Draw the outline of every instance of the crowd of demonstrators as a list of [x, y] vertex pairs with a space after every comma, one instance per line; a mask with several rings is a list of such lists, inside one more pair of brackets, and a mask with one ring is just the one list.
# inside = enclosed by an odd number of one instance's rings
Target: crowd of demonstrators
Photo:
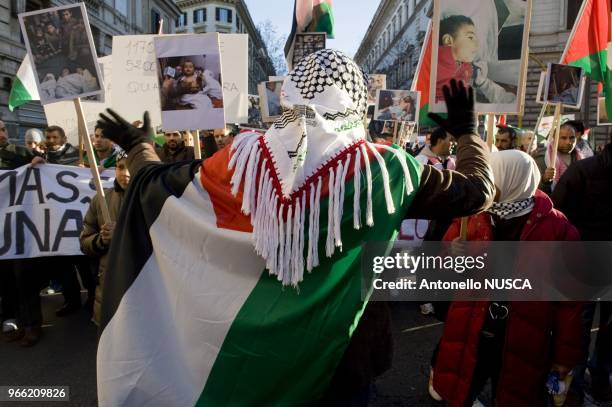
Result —
[[[612, 361], [612, 308], [609, 302], [583, 304], [523, 303], [486, 304], [462, 302], [454, 303], [420, 303], [422, 314], [433, 314], [446, 323], [445, 332], [434, 352], [430, 382], [430, 393], [435, 400], [443, 400], [450, 405], [472, 405], [487, 379], [493, 382], [493, 396], [500, 405], [544, 405], [546, 376], [550, 370], [556, 370], [562, 379], [571, 370], [573, 379], [565, 406], [582, 406], [587, 388], [585, 372], [588, 367], [590, 375], [590, 394], [595, 401], [612, 401], [612, 391], [609, 380]], [[552, 141], [539, 147], [534, 132], [507, 125], [498, 126], [495, 146], [499, 153], [493, 153], [492, 160], [497, 192], [495, 203], [489, 210], [469, 218], [467, 240], [577, 240], [612, 241], [612, 141], [595, 153], [587, 141], [588, 130], [580, 120], [570, 120], [561, 125], [556, 166], [551, 168]], [[413, 153], [422, 164], [442, 166], [449, 149], [437, 140], [444, 139], [444, 132], [439, 128], [429, 132], [425, 146], [412, 146]], [[459, 220], [446, 220], [439, 216], [431, 222], [424, 240], [453, 240], [459, 235]], [[591, 332], [594, 323], [598, 329], [593, 354], [589, 356]], [[385, 140], [376, 131], [380, 128], [371, 122], [369, 129], [373, 140]], [[538, 327], [532, 336], [524, 336], [524, 323]], [[531, 362], [530, 370], [521, 369], [521, 364]], [[554, 359], [546, 360], [541, 355], [552, 354]], [[597, 307], [600, 307], [598, 320], [594, 321]], [[494, 315], [501, 312], [505, 316], [500, 320]], [[552, 321], [559, 321], [564, 326], [554, 326]], [[441, 374], [437, 378], [432, 372], [437, 369]]]
[[[508, 126], [500, 127], [496, 139], [497, 152], [490, 154], [476, 131], [473, 94], [452, 80], [451, 89], [445, 88], [444, 94], [448, 107], [448, 120], [431, 115], [441, 126], [434, 130], [415, 159], [424, 167], [415, 198], [405, 217], [431, 219], [438, 230], [432, 240], [457, 241], [460, 229], [458, 217], [470, 215], [467, 226], [467, 241], [612, 241], [612, 142], [596, 155], [584, 138], [584, 125], [576, 120], [561, 125], [556, 166], [550, 167], [551, 145], [534, 151], [535, 135]], [[546, 406], [546, 378], [555, 371], [562, 380], [571, 371], [575, 378], [566, 405], [581, 405], [586, 387], [584, 377], [587, 366], [591, 375], [591, 393], [596, 400], [612, 400], [609, 378], [612, 359], [612, 308], [609, 303], [600, 303], [600, 317], [594, 355], [589, 359], [589, 341], [597, 303], [452, 302], [445, 317], [444, 331], [433, 356], [429, 390], [432, 397], [451, 406], [473, 405], [489, 379], [497, 406]], [[103, 117], [94, 130], [95, 163], [104, 168], [115, 167], [115, 185], [104, 192], [112, 221], [105, 223], [101, 211], [101, 196], [94, 196], [85, 217], [79, 243], [85, 256], [2, 261], [0, 277], [0, 293], [3, 320], [12, 321], [16, 329], [4, 334], [6, 342], [19, 341], [22, 346], [36, 345], [42, 334], [42, 316], [39, 292], [49, 283], [49, 276], [40, 269], [61, 270], [53, 277], [61, 283], [65, 304], [56, 312], [58, 316], [68, 315], [81, 309], [80, 285], [76, 277], [77, 270], [89, 295], [87, 307], [92, 311], [94, 323], [99, 324], [105, 277], [114, 271], [109, 267], [109, 247], [115, 236], [116, 223], [130, 180], [141, 168], [160, 163], [176, 163], [162, 170], [180, 173], [194, 161], [194, 148], [186, 145], [182, 132], [166, 132], [164, 146], [154, 148], [148, 123], [131, 126], [114, 114], [113, 118]], [[388, 307], [382, 303], [369, 303], [366, 307], [333, 378], [324, 402], [330, 405], [366, 405], [372, 380], [390, 368], [393, 345]], [[9, 143], [5, 124], [0, 120], [0, 169], [13, 169], [30, 163], [79, 164], [79, 150], [67, 142], [64, 130], [57, 126], [47, 127], [44, 142], [40, 133], [33, 130], [26, 135], [28, 148]], [[204, 134], [203, 158], [209, 158], [218, 150], [227, 149], [238, 132], [237, 126], [229, 125]], [[369, 135], [374, 142], [389, 144], [394, 136], [383, 133], [384, 123], [372, 120], [368, 128]], [[450, 153], [454, 143], [458, 145], [456, 164]]]

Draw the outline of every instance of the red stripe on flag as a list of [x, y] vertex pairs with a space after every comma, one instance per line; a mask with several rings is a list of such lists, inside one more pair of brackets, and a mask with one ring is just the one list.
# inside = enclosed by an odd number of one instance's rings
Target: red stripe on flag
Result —
[[610, 38], [610, 0], [586, 0], [582, 7], [582, 11], [579, 15], [576, 21], [561, 61], [562, 64], [570, 64], [575, 61], [607, 49], [608, 42]]

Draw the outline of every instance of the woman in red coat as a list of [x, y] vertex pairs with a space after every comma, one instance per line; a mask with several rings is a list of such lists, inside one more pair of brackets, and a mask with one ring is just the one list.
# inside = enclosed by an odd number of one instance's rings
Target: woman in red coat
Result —
[[[551, 370], [557, 370], [563, 378], [580, 360], [581, 304], [568, 302], [523, 302], [499, 303], [482, 302], [453, 302], [449, 310], [434, 367], [433, 388], [449, 406], [471, 406], [490, 378], [496, 407], [547, 406], [546, 379]], [[491, 160], [497, 192], [495, 202], [487, 212], [470, 217], [468, 225], [468, 240], [537, 241], [579, 240], [579, 234], [562, 213], [554, 209], [549, 197], [537, 189], [541, 177], [536, 164], [530, 156], [518, 150], [508, 150], [492, 154]], [[454, 221], [443, 240], [455, 240], [459, 235], [459, 220]]]

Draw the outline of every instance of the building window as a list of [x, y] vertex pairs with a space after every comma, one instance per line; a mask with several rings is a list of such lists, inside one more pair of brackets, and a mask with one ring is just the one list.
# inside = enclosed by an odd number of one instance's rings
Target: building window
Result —
[[217, 7], [216, 10], [216, 21], [218, 21], [228, 23], [232, 23], [232, 10], [224, 8]]
[[150, 31], [152, 34], [156, 34], [158, 32], [160, 23], [161, 17], [160, 13], [155, 9], [151, 9], [151, 24]]
[[567, 0], [567, 14], [566, 29], [571, 30], [573, 27], [576, 19], [581, 6], [582, 0]]
[[414, 0], [407, 0], [407, 17], [410, 18], [414, 12], [414, 9], [415, 5]]
[[207, 18], [206, 9], [207, 8], [202, 8], [193, 11], [193, 20], [194, 24], [205, 22]]
[[237, 32], [241, 32], [241, 23], [240, 19], [238, 15], [236, 15], [236, 24]]
[[178, 16], [176, 20], [176, 27], [183, 27], [187, 25], [187, 13], [185, 12]]
[[399, 27], [401, 28], [403, 25], [403, 19], [404, 7], [400, 5], [397, 16], [398, 14]]
[[124, 16], [128, 16], [128, 1], [126, 0], [115, 0], [114, 5], [115, 9]]

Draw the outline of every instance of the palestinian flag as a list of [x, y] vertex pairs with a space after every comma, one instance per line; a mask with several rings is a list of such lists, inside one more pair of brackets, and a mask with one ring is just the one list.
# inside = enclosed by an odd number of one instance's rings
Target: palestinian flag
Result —
[[610, 0], [584, 0], [565, 49], [560, 63], [580, 67], [584, 70], [585, 74], [593, 80], [601, 84], [606, 99], [606, 108], [610, 118], [612, 114], [612, 42], [611, 8]]
[[8, 106], [10, 111], [13, 111], [15, 108], [34, 100], [40, 100], [39, 94], [37, 89], [33, 70], [30, 61], [29, 55], [26, 55], [19, 68], [16, 76], [13, 81], [9, 97]]
[[231, 145], [200, 164], [148, 164], [134, 177], [117, 224], [105, 284], [101, 333], [97, 356], [98, 398], [100, 405], [117, 406], [121, 405], [208, 406], [247, 405], [257, 406], [314, 404], [325, 392], [367, 302], [361, 296], [361, 245], [366, 240], [391, 241], [414, 196], [422, 168], [414, 159], [395, 147], [374, 145], [358, 139], [320, 166], [289, 199], [278, 194], [282, 181], [275, 170], [284, 157], [274, 155], [264, 136], [242, 132]]
[[411, 88], [411, 90], [420, 92], [419, 121], [420, 126], [436, 127], [438, 125], [430, 119], [427, 114], [429, 111], [431, 63], [432, 53], [432, 24], [430, 20], [423, 43], [419, 60]]
[[285, 45], [285, 56], [289, 61], [292, 51], [295, 34], [305, 32], [325, 32], [330, 39], [334, 39], [334, 20], [332, 10], [332, 0], [295, 0], [292, 26], [290, 34]]

